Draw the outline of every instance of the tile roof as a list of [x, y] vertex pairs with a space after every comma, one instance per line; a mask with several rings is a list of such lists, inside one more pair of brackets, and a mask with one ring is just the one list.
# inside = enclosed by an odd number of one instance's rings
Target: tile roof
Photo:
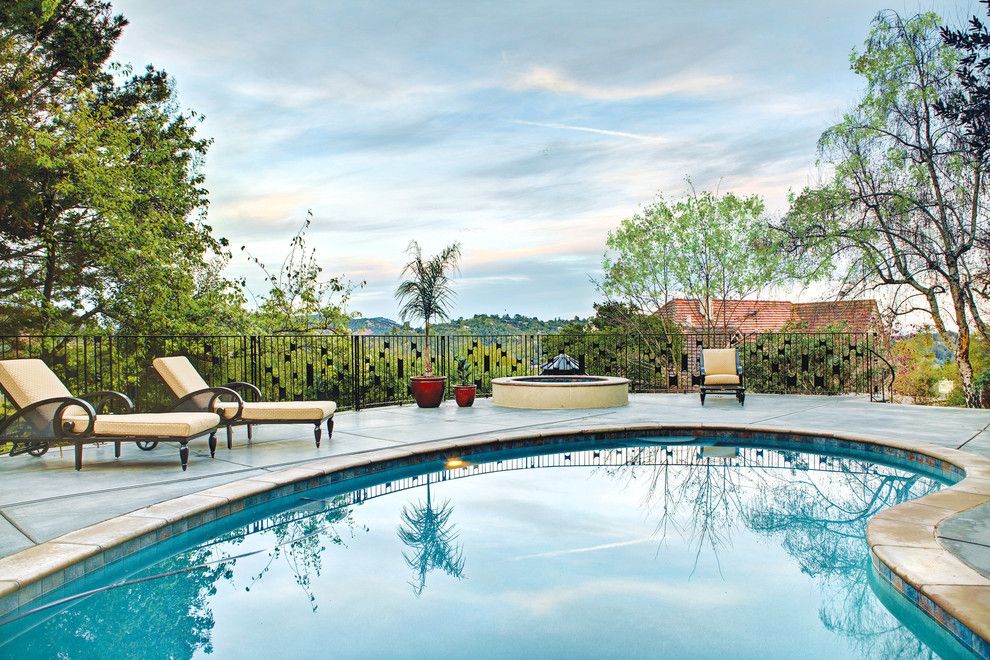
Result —
[[[844, 324], [847, 332], [867, 332], [878, 327], [881, 321], [878, 308], [874, 300], [846, 300], [808, 303], [794, 303], [787, 301], [750, 300], [713, 301], [713, 318], [719, 326], [725, 325], [729, 328], [744, 333], [781, 331], [786, 326], [792, 326], [805, 331], [814, 332]], [[669, 300], [658, 312], [686, 329], [703, 328], [705, 324], [700, 301], [681, 298]]]

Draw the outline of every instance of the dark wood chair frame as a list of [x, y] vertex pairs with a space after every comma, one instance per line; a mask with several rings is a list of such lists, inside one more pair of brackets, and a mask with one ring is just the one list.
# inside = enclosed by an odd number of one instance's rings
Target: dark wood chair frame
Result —
[[[82, 445], [109, 442], [114, 442], [116, 459], [120, 457], [122, 442], [133, 442], [144, 451], [151, 451], [161, 442], [175, 442], [179, 444], [179, 453], [182, 470], [187, 470], [189, 441], [208, 433], [211, 456], [215, 455], [216, 443], [216, 427], [209, 431], [186, 437], [164, 436], [138, 436], [98, 435], [94, 431], [97, 414], [110, 414], [112, 405], [122, 406], [124, 414], [135, 412], [134, 404], [125, 394], [109, 390], [90, 393], [75, 397], [57, 397], [35, 402], [22, 408], [17, 405], [7, 391], [0, 385], [0, 392], [15, 408], [15, 413], [0, 423], [0, 442], [9, 442], [13, 445], [8, 455], [13, 456], [25, 453], [38, 457], [46, 453], [52, 444], [71, 442], [74, 446], [75, 470], [82, 470]], [[73, 430], [75, 425], [62, 419], [66, 410], [74, 406], [82, 409], [88, 417], [88, 423], [82, 431]], [[19, 429], [15, 427], [20, 424], [25, 425]]]
[[745, 383], [738, 348], [735, 355], [736, 371], [739, 380], [739, 384], [718, 384], [706, 385], [705, 382], [706, 373], [704, 363], [704, 351], [701, 352], [700, 361], [700, 368], [701, 380], [700, 393], [701, 405], [704, 406], [705, 400], [707, 394], [734, 394], [741, 405], [744, 405], [745, 397]]

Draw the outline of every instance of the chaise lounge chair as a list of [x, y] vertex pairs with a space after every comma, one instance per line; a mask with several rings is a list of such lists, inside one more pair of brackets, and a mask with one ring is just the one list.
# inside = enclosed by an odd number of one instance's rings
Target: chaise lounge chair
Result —
[[[227, 430], [227, 449], [232, 448], [232, 426], [246, 425], [249, 440], [252, 436], [252, 427], [256, 424], [292, 424], [313, 423], [316, 448], [320, 446], [322, 434], [321, 424], [326, 421], [328, 439], [332, 436], [336, 403], [332, 401], [307, 401], [273, 402], [261, 401], [260, 389], [250, 383], [231, 382], [220, 388], [210, 388], [186, 356], [154, 358], [152, 366], [179, 401], [176, 406], [191, 403], [199, 410], [220, 413]], [[222, 401], [202, 396], [219, 390], [241, 392], [254, 400], [246, 401], [240, 397], [235, 401]]]
[[744, 405], [745, 395], [745, 386], [738, 351], [735, 347], [725, 349], [702, 349], [700, 362], [701, 382], [700, 392], [701, 404], [704, 405], [706, 394], [734, 394], [741, 405]]
[[[82, 468], [82, 446], [88, 443], [115, 442], [115, 457], [120, 458], [121, 443], [133, 441], [143, 450], [153, 449], [160, 442], [178, 442], [182, 469], [186, 471], [189, 451], [187, 445], [190, 440], [208, 433], [211, 455], [215, 454], [217, 428], [221, 417], [211, 412], [133, 414], [134, 406], [127, 396], [119, 392], [105, 391], [74, 397], [54, 372], [41, 359], [14, 359], [0, 361], [0, 390], [17, 411], [0, 424], [0, 442], [13, 444], [10, 455], [25, 453], [42, 456], [53, 442], [72, 442], [75, 446], [75, 470]], [[123, 407], [125, 414], [108, 414], [113, 407]]]

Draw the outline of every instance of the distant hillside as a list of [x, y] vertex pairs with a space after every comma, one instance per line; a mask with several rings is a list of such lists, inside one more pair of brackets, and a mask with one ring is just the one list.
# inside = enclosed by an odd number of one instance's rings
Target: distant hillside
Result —
[[470, 318], [463, 318], [453, 319], [449, 322], [435, 325], [437, 334], [455, 334], [460, 333], [478, 335], [519, 334], [551, 334], [559, 332], [561, 328], [574, 323], [583, 323], [587, 320], [576, 317], [572, 319], [554, 319], [545, 321], [538, 318], [519, 315], [500, 315], [477, 314]]
[[[555, 319], [544, 321], [536, 317], [479, 314], [469, 318], [459, 318], [443, 323], [436, 323], [431, 326], [431, 331], [440, 334], [498, 335], [503, 334], [551, 334], [559, 332], [562, 327], [577, 323], [585, 324], [586, 320], [575, 317], [571, 319]], [[355, 333], [363, 331], [364, 334], [388, 334], [421, 333], [423, 328], [404, 329], [398, 322], [382, 317], [350, 319], [350, 330]]]
[[389, 334], [394, 328], [399, 327], [398, 323], [390, 319], [383, 317], [373, 317], [369, 318], [355, 318], [349, 320], [349, 328], [352, 333], [373, 334]]

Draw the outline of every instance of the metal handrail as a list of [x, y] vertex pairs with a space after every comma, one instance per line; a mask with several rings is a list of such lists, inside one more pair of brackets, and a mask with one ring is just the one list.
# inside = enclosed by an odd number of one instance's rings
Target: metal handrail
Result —
[[868, 347], [868, 351], [874, 356], [880, 359], [887, 368], [889, 375], [889, 388], [890, 396], [889, 401], [886, 396], [886, 390], [881, 380], [881, 389], [879, 401], [875, 397], [875, 390], [871, 381], [870, 396], [870, 402], [893, 402], [894, 400], [894, 385], [896, 377], [896, 369], [890, 361], [883, 355], [872, 347]]

